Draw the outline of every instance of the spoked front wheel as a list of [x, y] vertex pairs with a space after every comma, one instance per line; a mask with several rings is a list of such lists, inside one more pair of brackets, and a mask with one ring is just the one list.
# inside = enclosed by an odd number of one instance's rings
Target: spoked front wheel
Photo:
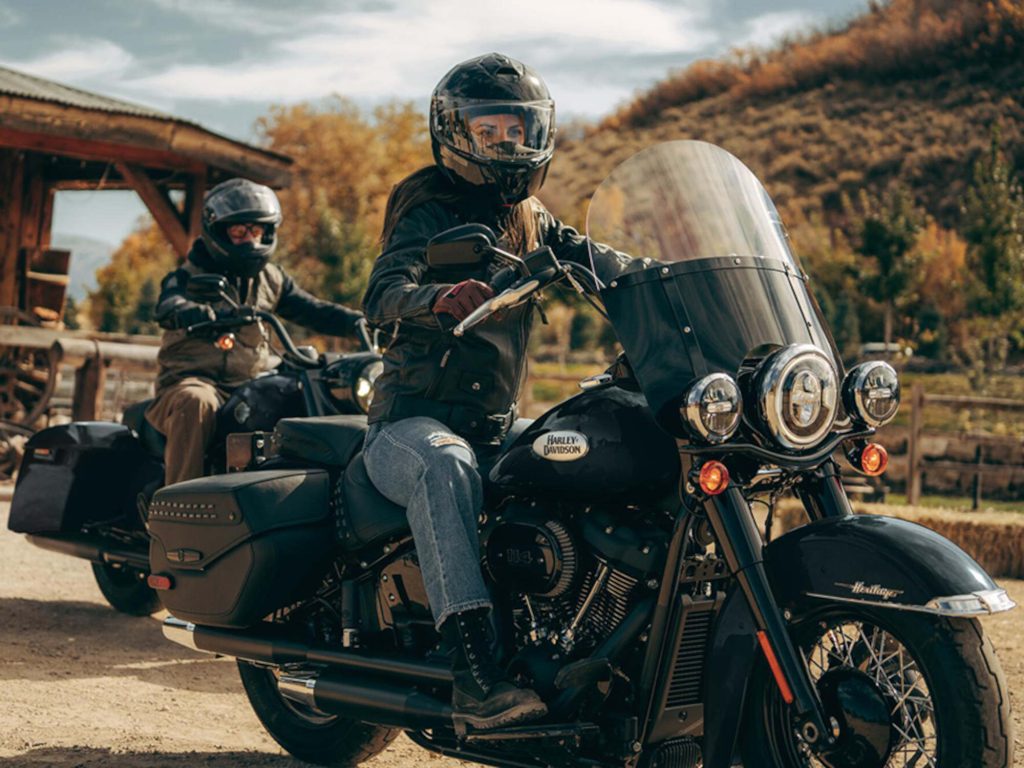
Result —
[[1008, 768], [1012, 763], [1012, 736], [1007, 685], [993, 647], [975, 619], [949, 619], [918, 613], [845, 606], [802, 621], [791, 628], [794, 640], [804, 653], [812, 679], [839, 737], [836, 749], [826, 756], [816, 756], [801, 735], [790, 707], [785, 704], [765, 663], [761, 663], [752, 679], [747, 701], [742, 749], [746, 768], [957, 768]]

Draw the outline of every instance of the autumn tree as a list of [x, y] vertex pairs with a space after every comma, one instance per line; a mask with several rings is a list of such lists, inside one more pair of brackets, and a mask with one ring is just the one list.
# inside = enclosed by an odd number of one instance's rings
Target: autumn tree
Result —
[[862, 190], [856, 206], [846, 203], [854, 249], [862, 258], [859, 271], [861, 289], [871, 298], [883, 306], [883, 340], [886, 345], [892, 342], [894, 313], [897, 305], [908, 298], [908, 290], [914, 278], [915, 261], [913, 248], [923, 217], [914, 204], [908, 191], [899, 184], [893, 184], [878, 198]]
[[147, 303], [151, 317], [160, 281], [178, 262], [161, 231], [151, 219], [144, 217], [113, 254], [110, 262], [96, 272], [97, 288], [89, 295], [89, 314], [92, 325], [99, 331], [142, 333], [155, 332], [155, 325], [141, 319], [140, 312], [140, 300]]
[[387, 197], [393, 185], [413, 171], [432, 162], [425, 116], [408, 103], [392, 103], [366, 113], [350, 102], [337, 97], [321, 108], [306, 104], [289, 107], [274, 107], [257, 125], [269, 148], [294, 157], [293, 184], [280, 194], [285, 219], [282, 230], [279, 260], [294, 272], [299, 283], [321, 297], [358, 306], [379, 247], [378, 243]]
[[998, 131], [994, 131], [988, 152], [975, 163], [971, 182], [962, 211], [964, 236], [968, 244], [967, 263], [972, 276], [969, 305], [974, 313], [989, 317], [995, 317], [1024, 307], [1024, 191], [1000, 148]]

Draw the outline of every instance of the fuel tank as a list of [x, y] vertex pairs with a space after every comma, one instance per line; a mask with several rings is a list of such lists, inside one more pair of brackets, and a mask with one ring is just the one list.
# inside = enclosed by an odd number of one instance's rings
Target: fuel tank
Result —
[[520, 495], [538, 495], [607, 502], [612, 497], [632, 502], [660, 497], [673, 490], [677, 483], [680, 461], [676, 440], [659, 428], [642, 393], [610, 383], [584, 392], [560, 404], [535, 421], [497, 462], [489, 474], [490, 482], [501, 492]]
[[286, 374], [272, 373], [257, 377], [235, 390], [218, 412], [216, 442], [223, 442], [228, 434], [239, 432], [272, 431], [279, 420], [283, 418], [307, 415], [301, 388], [297, 377]]

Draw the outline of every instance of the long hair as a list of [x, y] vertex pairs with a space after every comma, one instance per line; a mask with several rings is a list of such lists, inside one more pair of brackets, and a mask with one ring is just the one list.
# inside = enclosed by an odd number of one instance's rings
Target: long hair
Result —
[[[399, 221], [413, 208], [430, 201], [456, 206], [463, 201], [466, 194], [450, 183], [434, 164], [414, 172], [393, 187], [388, 198], [380, 242], [382, 247], [386, 247]], [[511, 207], [507, 215], [502, 217], [503, 231], [496, 234], [506, 237], [513, 252], [521, 256], [539, 246], [539, 234], [537, 216], [540, 203], [533, 198], [529, 198]]]

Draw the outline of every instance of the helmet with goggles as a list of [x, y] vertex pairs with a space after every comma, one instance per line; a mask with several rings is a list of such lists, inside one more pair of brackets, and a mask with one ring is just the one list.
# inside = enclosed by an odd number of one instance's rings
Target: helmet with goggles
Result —
[[433, 92], [430, 109], [430, 129], [435, 162], [450, 181], [492, 190], [501, 204], [513, 205], [536, 193], [543, 184], [554, 149], [555, 109], [547, 87], [533, 69], [507, 56], [491, 53], [460, 63], [444, 76]]
[[226, 273], [239, 277], [254, 277], [264, 268], [277, 246], [277, 226], [282, 222], [281, 207], [276, 195], [270, 188], [245, 179], [234, 178], [217, 185], [208, 192], [204, 200], [201, 235], [208, 252], [218, 267]]

